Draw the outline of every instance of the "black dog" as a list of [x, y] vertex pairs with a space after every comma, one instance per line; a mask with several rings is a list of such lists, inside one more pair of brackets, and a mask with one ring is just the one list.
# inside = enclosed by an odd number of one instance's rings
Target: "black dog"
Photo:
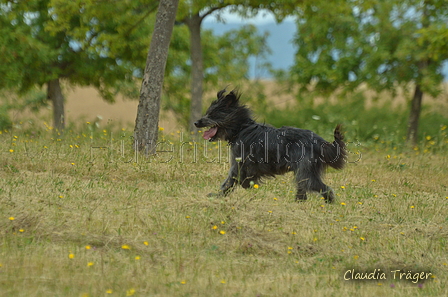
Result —
[[330, 166], [336, 169], [342, 169], [345, 164], [346, 152], [339, 124], [334, 131], [334, 141], [330, 143], [311, 131], [290, 127], [282, 127], [278, 129], [262, 124], [256, 123], [251, 117], [250, 110], [239, 102], [240, 95], [234, 90], [227, 94], [225, 89], [217, 93], [217, 98], [208, 109], [205, 116], [195, 122], [196, 128], [211, 127], [203, 133], [203, 138], [210, 141], [225, 140], [229, 142], [232, 154], [230, 171], [228, 177], [221, 186], [222, 194], [227, 194], [237, 182], [244, 188], [248, 188], [265, 176], [273, 176], [291, 171], [295, 173], [297, 188], [296, 200], [307, 200], [306, 193], [312, 191], [318, 192], [325, 198], [326, 202], [333, 202], [334, 196], [333, 190], [322, 182], [321, 177], [325, 168]]

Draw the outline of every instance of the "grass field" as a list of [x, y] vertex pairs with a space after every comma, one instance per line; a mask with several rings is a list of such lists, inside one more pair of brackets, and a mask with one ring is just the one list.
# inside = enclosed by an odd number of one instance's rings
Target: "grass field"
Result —
[[[425, 147], [432, 144], [430, 138], [414, 149], [398, 149], [381, 143], [351, 147], [351, 161], [343, 171], [328, 171], [326, 181], [337, 191], [337, 202], [331, 205], [326, 204], [315, 194], [305, 203], [295, 203], [292, 175], [279, 176], [249, 190], [237, 189], [226, 198], [208, 198], [206, 194], [217, 189], [229, 170], [226, 145], [185, 142], [178, 141], [179, 135], [162, 134], [159, 156], [148, 159], [132, 152], [130, 137], [133, 132], [129, 129], [97, 128], [87, 123], [80, 129], [56, 136], [49, 126], [37, 122], [32, 127], [1, 132], [0, 137], [0, 293], [4, 296], [446, 296], [448, 272], [448, 156], [446, 148], [446, 126], [441, 127], [440, 149], [435, 153]], [[322, 136], [330, 140], [330, 130]], [[352, 279], [367, 276], [370, 280]]]

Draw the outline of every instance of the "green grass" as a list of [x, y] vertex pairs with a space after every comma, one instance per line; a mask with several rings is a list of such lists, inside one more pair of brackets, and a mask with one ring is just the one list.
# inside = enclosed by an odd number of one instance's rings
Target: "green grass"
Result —
[[[294, 201], [293, 175], [287, 175], [265, 181], [258, 189], [246, 190], [239, 188], [226, 198], [208, 198], [206, 194], [217, 189], [227, 173], [226, 148], [223, 144], [222, 159], [210, 162], [218, 153], [218, 144], [207, 145], [205, 159], [203, 143], [198, 141], [196, 160], [192, 143], [179, 144], [178, 135], [163, 135], [160, 140], [171, 139], [159, 149], [167, 151], [149, 159], [135, 155], [131, 149], [131, 130], [86, 128], [57, 135], [38, 122], [30, 127], [1, 133], [0, 138], [0, 291], [3, 296], [357, 296], [445, 296], [447, 291], [448, 263], [448, 160], [446, 138], [437, 143], [438, 150], [426, 139], [415, 149], [398, 149], [389, 143], [376, 141], [353, 148], [352, 162], [342, 171], [329, 170], [325, 180], [337, 191], [337, 202], [328, 206], [316, 195], [309, 195], [309, 201], [300, 204]], [[358, 272], [371, 272], [378, 268], [387, 273], [387, 279], [363, 281], [344, 280], [345, 271], [353, 269]], [[390, 271], [401, 269], [406, 272], [431, 272], [433, 277], [417, 282], [394, 279]], [[175, 152], [169, 152], [170, 140]], [[330, 140], [331, 130], [324, 136]]]

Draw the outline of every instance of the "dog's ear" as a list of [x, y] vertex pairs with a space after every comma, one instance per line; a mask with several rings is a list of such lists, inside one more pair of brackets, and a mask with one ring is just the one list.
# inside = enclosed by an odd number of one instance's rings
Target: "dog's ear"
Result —
[[233, 90], [223, 98], [223, 100], [227, 108], [233, 106], [238, 106], [239, 102], [240, 95], [239, 95], [237, 91]]
[[218, 100], [223, 98], [223, 94], [226, 92], [226, 88], [224, 88], [224, 89], [218, 92], [217, 94], [217, 98]]

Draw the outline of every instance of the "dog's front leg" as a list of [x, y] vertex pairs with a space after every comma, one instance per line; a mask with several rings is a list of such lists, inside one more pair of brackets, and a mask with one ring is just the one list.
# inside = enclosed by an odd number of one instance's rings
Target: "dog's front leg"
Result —
[[235, 179], [230, 177], [228, 177], [222, 184], [220, 190], [222, 195], [226, 195], [232, 191], [235, 183]]
[[226, 195], [232, 191], [234, 186], [237, 181], [238, 177], [238, 163], [234, 161], [232, 163], [231, 161], [231, 166], [227, 179], [222, 183], [221, 187], [221, 191], [222, 195]]
[[221, 184], [220, 191], [217, 193], [210, 193], [206, 196], [210, 197], [219, 196], [224, 196], [231, 192], [233, 189], [238, 177], [238, 163], [232, 161], [228, 176], [225, 181]]

